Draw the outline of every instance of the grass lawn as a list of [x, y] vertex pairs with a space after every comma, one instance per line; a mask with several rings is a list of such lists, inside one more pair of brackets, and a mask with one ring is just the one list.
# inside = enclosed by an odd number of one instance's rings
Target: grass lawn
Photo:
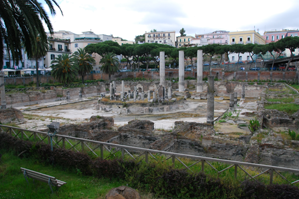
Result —
[[[57, 199], [68, 198], [92, 199], [99, 198], [105, 198], [106, 193], [111, 189], [123, 185], [127, 183], [116, 180], [93, 178], [95, 177], [84, 176], [79, 173], [63, 170], [63, 168], [59, 168], [48, 165], [44, 165], [31, 158], [27, 158], [21, 159], [11, 153], [6, 153], [1, 150], [2, 158], [0, 165], [0, 198], [10, 198], [23, 199], [32, 198], [36, 199], [59, 198]], [[49, 175], [53, 176], [60, 180], [67, 182], [68, 183], [64, 185], [58, 190], [54, 187], [54, 192], [52, 195], [50, 188], [47, 183], [29, 179], [29, 185], [26, 181], [20, 169], [20, 167], [26, 168]], [[152, 198], [150, 194], [146, 194], [141, 197], [144, 198]]]
[[289, 85], [292, 87], [299, 91], [299, 85]]
[[291, 115], [298, 111], [299, 109], [299, 105], [297, 104], [272, 104], [270, 105], [265, 105], [264, 108], [267, 109], [275, 109], [279, 111], [283, 111], [290, 115]]
[[294, 102], [295, 99], [293, 98], [278, 98], [270, 99], [270, 98], [266, 100], [269, 102], [278, 102], [289, 103]]

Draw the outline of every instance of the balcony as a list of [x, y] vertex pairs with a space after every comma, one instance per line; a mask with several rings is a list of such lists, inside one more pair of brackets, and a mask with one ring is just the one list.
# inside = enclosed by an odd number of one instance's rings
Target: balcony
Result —
[[48, 52], [49, 51], [56, 51], [56, 49], [54, 48], [49, 48]]
[[70, 49], [65, 49], [65, 52], [70, 52]]
[[60, 52], [64, 50], [61, 48], [59, 48], [58, 51], [60, 51]]

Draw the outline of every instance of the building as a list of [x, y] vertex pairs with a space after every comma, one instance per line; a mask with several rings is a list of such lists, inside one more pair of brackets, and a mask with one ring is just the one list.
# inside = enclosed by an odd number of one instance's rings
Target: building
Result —
[[[69, 41], [68, 48], [70, 51], [66, 53], [73, 53], [79, 49], [80, 48], [84, 48], [88, 45], [90, 44], [97, 43], [105, 41], [112, 40], [113, 36], [114, 35], [96, 34], [91, 31], [86, 31], [81, 34], [76, 34], [70, 31], [61, 30], [56, 32], [55, 31], [53, 35], [48, 34], [49, 38], [55, 39], [56, 42], [63, 41], [61, 40]], [[101, 56], [95, 53], [92, 55], [95, 60], [95, 65], [93, 66], [93, 70], [98, 72], [100, 67], [99, 63], [100, 59], [101, 61]], [[46, 64], [48, 68], [51, 64], [52, 59], [50, 58], [56, 58], [52, 55], [54, 53], [49, 51], [47, 55]], [[64, 45], [66, 46], [66, 42]]]
[[71, 44], [70, 39], [64, 39], [60, 38], [48, 37], [48, 41], [49, 45], [48, 52], [45, 57], [45, 67], [47, 68], [51, 66], [51, 62], [56, 58], [62, 55], [63, 54], [71, 54], [71, 52], [70, 48]]
[[223, 45], [228, 44], [229, 37], [228, 33], [230, 32], [222, 30], [218, 30], [210, 33], [207, 33], [202, 36], [203, 38], [207, 39], [209, 45], [210, 44], [218, 44]]
[[[22, 59], [17, 62], [14, 60], [11, 54], [7, 49], [6, 43], [4, 41], [3, 52], [4, 50], [3, 63], [3, 70], [5, 74], [5, 76], [15, 75], [19, 76], [27, 74], [35, 74], [36, 72], [36, 61], [37, 60], [28, 58], [26, 53], [24, 49], [21, 50], [22, 54]], [[44, 59], [46, 57], [42, 57], [38, 59], [38, 69], [39, 67], [41, 73], [43, 73], [45, 72], [45, 68]]]
[[176, 43], [176, 47], [180, 48], [178, 47], [189, 46], [191, 44], [191, 40], [195, 38], [192, 36], [177, 36], [176, 39], [177, 37]]
[[266, 42], [264, 38], [264, 37], [254, 30], [251, 30], [247, 31], [242, 31], [230, 32], [228, 33], [229, 37], [229, 42], [227, 43], [232, 45], [235, 44], [250, 44], [248, 43], [257, 44], [265, 44]]
[[192, 45], [197, 46], [201, 46], [208, 45], [208, 40], [205, 38], [193, 38], [190, 43]]
[[154, 32], [151, 32], [145, 33], [145, 43], [157, 43], [170, 45], [175, 47], [175, 31], [158, 31]]
[[[251, 44], [249, 43], [256, 44], [265, 44], [266, 42], [264, 38], [264, 37], [254, 30], [248, 30], [250, 31], [245, 31], [229, 32], [229, 42], [227, 42], [231, 45], [238, 44]], [[232, 53], [228, 55], [230, 62], [246, 62], [255, 61], [253, 60], [252, 60], [249, 53], [239, 54], [239, 58], [238, 55], [238, 53]]]
[[119, 37], [114, 37], [113, 36], [112, 41], [116, 42], [120, 45], [127, 44], [133, 44], [136, 42], [132, 41], [128, 41], [123, 39]]

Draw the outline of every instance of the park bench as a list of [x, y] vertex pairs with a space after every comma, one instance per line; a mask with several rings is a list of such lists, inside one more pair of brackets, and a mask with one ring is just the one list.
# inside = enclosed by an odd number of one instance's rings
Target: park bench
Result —
[[41, 173], [31, 170], [24, 168], [21, 167], [21, 170], [28, 184], [28, 178], [30, 178], [38, 180], [43, 182], [47, 182], [50, 187], [51, 190], [53, 194], [53, 191], [52, 186], [56, 186], [58, 188], [65, 184], [66, 184], [66, 182], [59, 180], [52, 176], [51, 176]]

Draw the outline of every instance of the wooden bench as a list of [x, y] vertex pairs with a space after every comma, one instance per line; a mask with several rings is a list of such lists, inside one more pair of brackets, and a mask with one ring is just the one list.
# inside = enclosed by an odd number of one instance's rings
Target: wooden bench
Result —
[[53, 192], [52, 186], [56, 186], [58, 188], [65, 184], [66, 184], [66, 182], [59, 180], [52, 176], [51, 176], [41, 173], [31, 170], [24, 168], [21, 167], [21, 170], [28, 184], [28, 178], [30, 178], [38, 180], [43, 182], [47, 182], [50, 187], [51, 191]]

